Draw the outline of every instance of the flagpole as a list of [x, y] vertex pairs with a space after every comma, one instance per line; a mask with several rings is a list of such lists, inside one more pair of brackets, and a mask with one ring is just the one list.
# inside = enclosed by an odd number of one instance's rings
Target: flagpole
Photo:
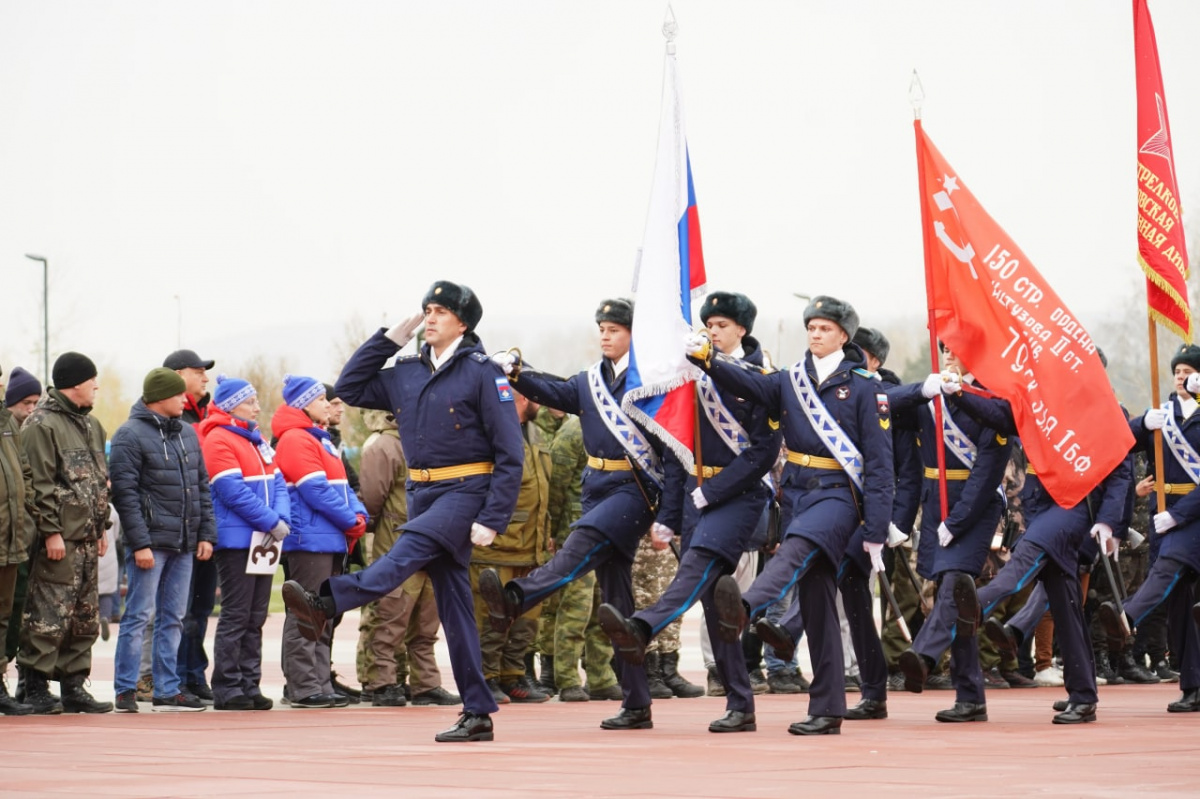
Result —
[[[931, 373], [941, 372], [938, 354], [935, 311], [933, 307], [933, 292], [931, 246], [928, 238], [931, 225], [926, 199], [922, 193], [926, 184], [924, 155], [922, 145], [921, 107], [924, 97], [922, 84], [914, 68], [909, 93], [914, 112], [914, 126], [918, 172], [919, 205], [922, 218], [922, 229], [928, 313], [928, 327], [930, 340]], [[941, 443], [943, 432], [943, 403], [935, 401], [933, 405], [935, 428], [935, 437], [939, 444], [935, 449], [937, 458], [941, 520], [948, 516], [948, 502], [946, 476], [945, 447]]]
[[[1149, 330], [1148, 332], [1151, 388], [1151, 407], [1156, 408], [1160, 407], [1159, 375], [1157, 333], [1157, 325], [1153, 317], [1148, 317]], [[1161, 430], [1155, 430], [1153, 434], [1154, 442], [1155, 470], [1155, 490], [1157, 498], [1157, 508], [1160, 513], [1166, 510], [1165, 500], [1163, 439]]]

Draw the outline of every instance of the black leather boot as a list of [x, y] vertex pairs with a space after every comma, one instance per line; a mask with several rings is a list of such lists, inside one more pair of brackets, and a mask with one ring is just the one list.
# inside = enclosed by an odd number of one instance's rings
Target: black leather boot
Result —
[[112, 712], [113, 708], [113, 703], [97, 701], [85, 688], [86, 675], [78, 674], [63, 678], [60, 682], [62, 697], [61, 701], [63, 713], [90, 713], [95, 714]]
[[660, 654], [660, 662], [663, 681], [675, 696], [682, 698], [697, 698], [705, 695], [705, 688], [691, 683], [678, 672], [679, 652]]
[[664, 683], [661, 666], [660, 655], [656, 652], [645, 654], [644, 661], [648, 684], [649, 692], [652, 699], [668, 699], [674, 697], [674, 692]]
[[15, 700], [8, 694], [6, 682], [0, 676], [0, 714], [4, 715], [17, 716], [28, 715], [33, 713], [33, 707]]
[[558, 691], [554, 673], [554, 656], [542, 654], [540, 657], [540, 674], [539, 683], [543, 691], [552, 696], [557, 695]]
[[39, 715], [56, 715], [63, 713], [63, 706], [57, 697], [51, 694], [49, 690], [49, 680], [44, 674], [31, 670], [25, 670], [25, 703], [33, 707], [33, 713]]

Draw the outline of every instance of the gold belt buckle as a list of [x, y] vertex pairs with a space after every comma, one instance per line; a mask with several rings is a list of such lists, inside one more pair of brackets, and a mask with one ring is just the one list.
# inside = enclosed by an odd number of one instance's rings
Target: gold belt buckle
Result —
[[430, 481], [430, 471], [426, 468], [421, 468], [418, 473], [421, 482], [426, 482]]
[[799, 461], [799, 465], [804, 466], [808, 466], [811, 460], [811, 455], [807, 453], [802, 453]]

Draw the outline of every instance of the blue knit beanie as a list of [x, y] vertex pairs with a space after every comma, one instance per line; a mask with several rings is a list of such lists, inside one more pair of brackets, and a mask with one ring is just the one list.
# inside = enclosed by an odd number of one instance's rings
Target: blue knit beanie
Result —
[[42, 387], [39, 381], [25, 369], [18, 366], [9, 375], [5, 397], [6, 404], [13, 405], [30, 396], [42, 394]]
[[284, 375], [283, 384], [283, 398], [287, 405], [299, 409], [303, 409], [320, 397], [325, 396], [325, 389], [324, 384], [310, 377], [289, 375]]
[[213, 404], [222, 411], [229, 413], [238, 406], [256, 395], [256, 389], [248, 381], [238, 378], [232, 378], [220, 373], [216, 378], [217, 386], [213, 395]]

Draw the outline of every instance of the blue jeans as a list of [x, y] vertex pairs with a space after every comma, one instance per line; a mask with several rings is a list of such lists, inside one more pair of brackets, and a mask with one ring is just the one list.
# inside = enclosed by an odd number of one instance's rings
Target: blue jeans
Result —
[[182, 619], [187, 609], [190, 592], [193, 553], [153, 550], [154, 566], [144, 570], [135, 564], [133, 551], [126, 548], [128, 587], [125, 612], [120, 626], [114, 664], [114, 685], [116, 693], [134, 689], [138, 679], [143, 637], [147, 623], [154, 616], [152, 671], [155, 697], [170, 698], [180, 693], [180, 682], [177, 672], [177, 657], [182, 628]]

